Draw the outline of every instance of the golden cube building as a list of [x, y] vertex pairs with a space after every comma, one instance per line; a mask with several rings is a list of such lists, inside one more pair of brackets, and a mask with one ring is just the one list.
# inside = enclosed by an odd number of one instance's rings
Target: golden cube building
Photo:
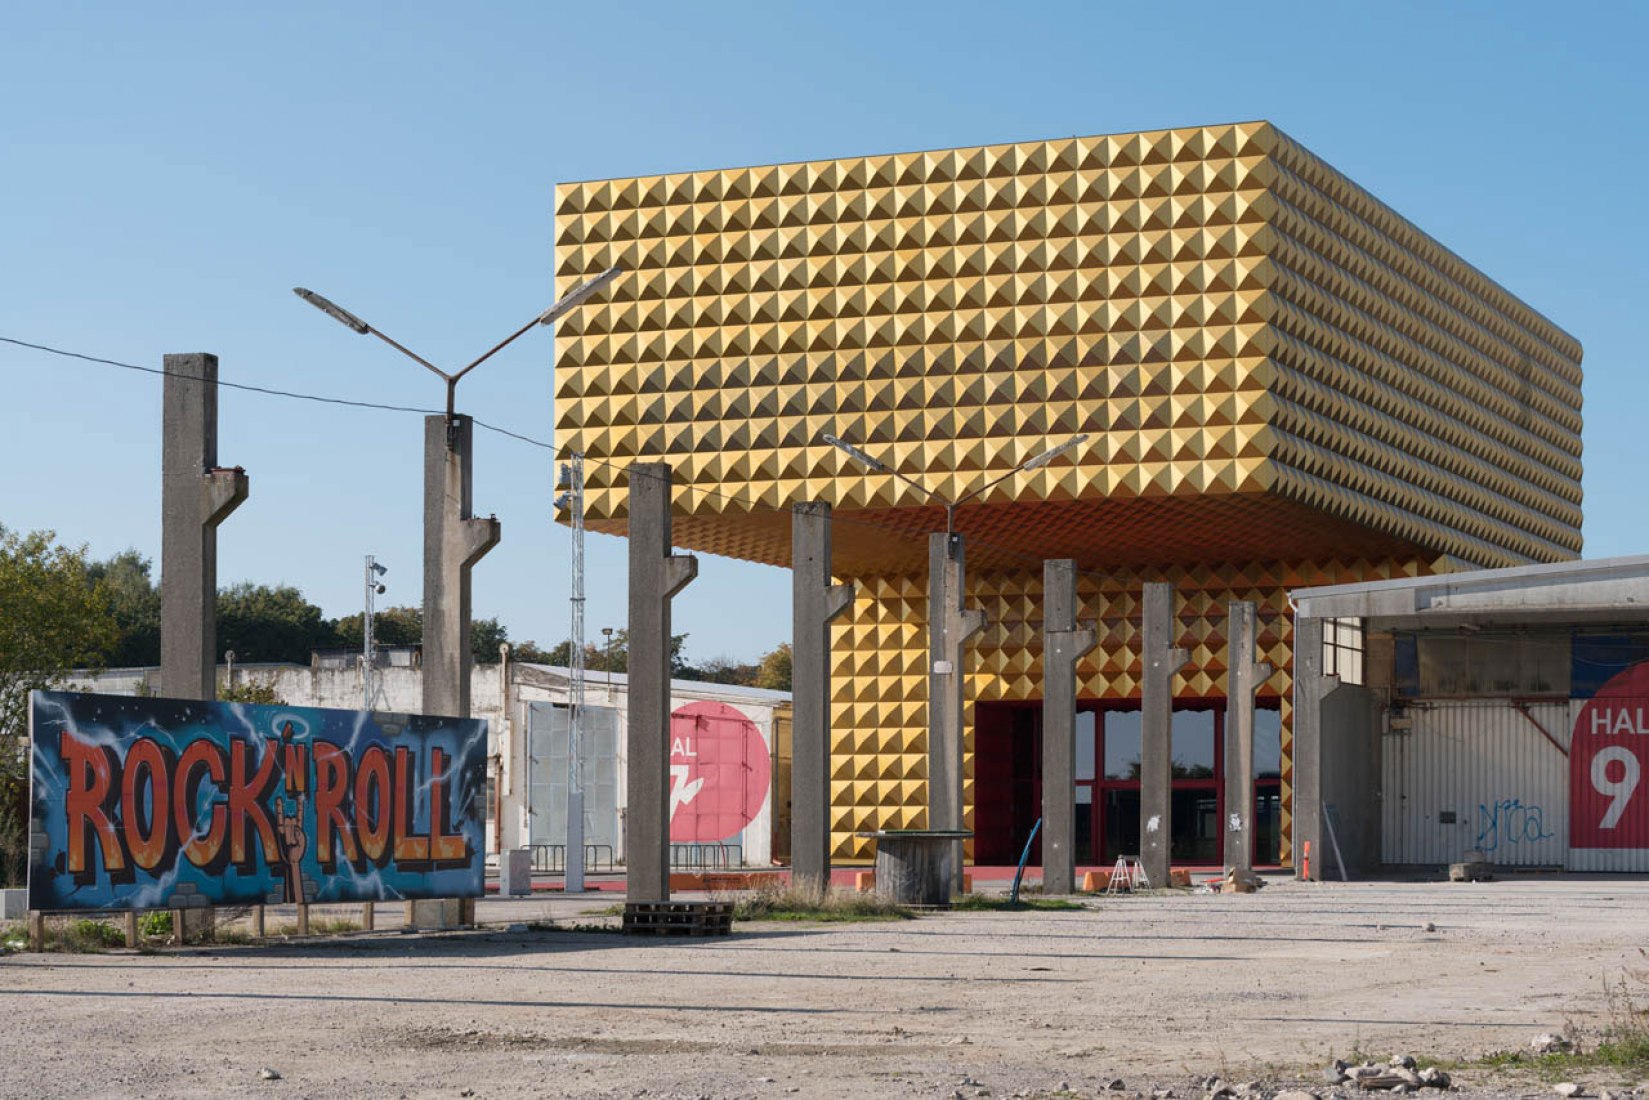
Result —
[[1022, 844], [1036, 768], [1023, 751], [1041, 685], [1041, 561], [1077, 559], [1085, 617], [1098, 621], [1101, 642], [1077, 671], [1103, 741], [1090, 747], [1091, 863], [1123, 849], [1127, 782], [1109, 758], [1126, 747], [1126, 717], [1139, 695], [1138, 601], [1145, 580], [1174, 583], [1180, 641], [1192, 657], [1175, 682], [1180, 707], [1217, 714], [1226, 688], [1225, 606], [1235, 598], [1259, 603], [1263, 655], [1280, 670], [1260, 696], [1278, 715], [1276, 856], [1288, 860], [1290, 622], [1285, 591], [1294, 586], [1574, 558], [1581, 548], [1581, 347], [1572, 337], [1267, 122], [1238, 124], [564, 184], [555, 193], [558, 292], [615, 264], [628, 273], [604, 296], [559, 322], [555, 382], [557, 449], [588, 456], [586, 518], [593, 531], [625, 531], [626, 467], [635, 459], [673, 464], [678, 546], [786, 566], [792, 503], [819, 499], [834, 505], [835, 570], [860, 596], [833, 634], [833, 823], [837, 859], [864, 858], [857, 830], [926, 824], [926, 535], [944, 527], [944, 511], [899, 479], [867, 470], [820, 439], [826, 433], [846, 439], [947, 500], [961, 499], [1070, 435], [1088, 433], [1086, 445], [1050, 466], [1010, 476], [956, 511], [968, 552], [967, 602], [990, 616], [967, 670], [967, 800], [982, 862]]

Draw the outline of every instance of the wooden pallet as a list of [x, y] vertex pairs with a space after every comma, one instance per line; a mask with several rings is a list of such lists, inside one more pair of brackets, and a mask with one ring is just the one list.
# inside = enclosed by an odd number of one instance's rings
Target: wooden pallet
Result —
[[731, 934], [734, 903], [705, 901], [678, 901], [674, 902], [626, 902], [622, 919], [622, 931], [626, 934], [645, 934], [669, 936], [718, 936]]

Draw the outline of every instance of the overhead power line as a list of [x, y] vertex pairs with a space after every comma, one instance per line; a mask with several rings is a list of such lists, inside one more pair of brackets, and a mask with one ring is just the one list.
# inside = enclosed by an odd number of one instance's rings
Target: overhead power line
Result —
[[[252, 393], [347, 407], [424, 415], [443, 415], [440, 409], [372, 402], [228, 381], [218, 379], [218, 386]], [[204, 382], [209, 380], [200, 376], [77, 352], [53, 346], [0, 335], [0, 342], [61, 357], [153, 375], [178, 377]], [[925, 539], [926, 533], [913, 532], [888, 524], [837, 513], [832, 518], [837, 522], [870, 528], [881, 534], [909, 540]], [[551, 443], [472, 417], [472, 421], [477, 427], [553, 453], [556, 449]], [[760, 503], [724, 490], [685, 484], [675, 484], [672, 488], [718, 498], [756, 510], [761, 508]], [[1017, 548], [997, 545], [969, 534], [970, 541], [982, 549], [991, 549], [1029, 562], [1042, 560]], [[586, 461], [636, 477], [639, 472], [616, 462], [586, 455]]]

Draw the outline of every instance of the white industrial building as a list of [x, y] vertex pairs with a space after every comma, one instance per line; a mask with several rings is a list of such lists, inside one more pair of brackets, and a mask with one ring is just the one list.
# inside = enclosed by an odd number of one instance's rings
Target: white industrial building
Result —
[[1477, 571], [1292, 591], [1297, 662], [1294, 686], [1296, 837], [1311, 841], [1313, 879], [1396, 868], [1481, 860], [1500, 867], [1649, 872], [1649, 663], [1649, 555]]

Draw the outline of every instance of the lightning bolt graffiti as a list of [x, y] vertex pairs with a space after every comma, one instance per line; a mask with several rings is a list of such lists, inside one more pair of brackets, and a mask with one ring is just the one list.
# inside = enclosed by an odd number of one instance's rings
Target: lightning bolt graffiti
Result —
[[669, 815], [671, 822], [680, 807], [692, 802], [704, 785], [705, 781], [703, 777], [689, 781], [688, 776], [690, 764], [672, 764], [670, 768], [671, 780]]

